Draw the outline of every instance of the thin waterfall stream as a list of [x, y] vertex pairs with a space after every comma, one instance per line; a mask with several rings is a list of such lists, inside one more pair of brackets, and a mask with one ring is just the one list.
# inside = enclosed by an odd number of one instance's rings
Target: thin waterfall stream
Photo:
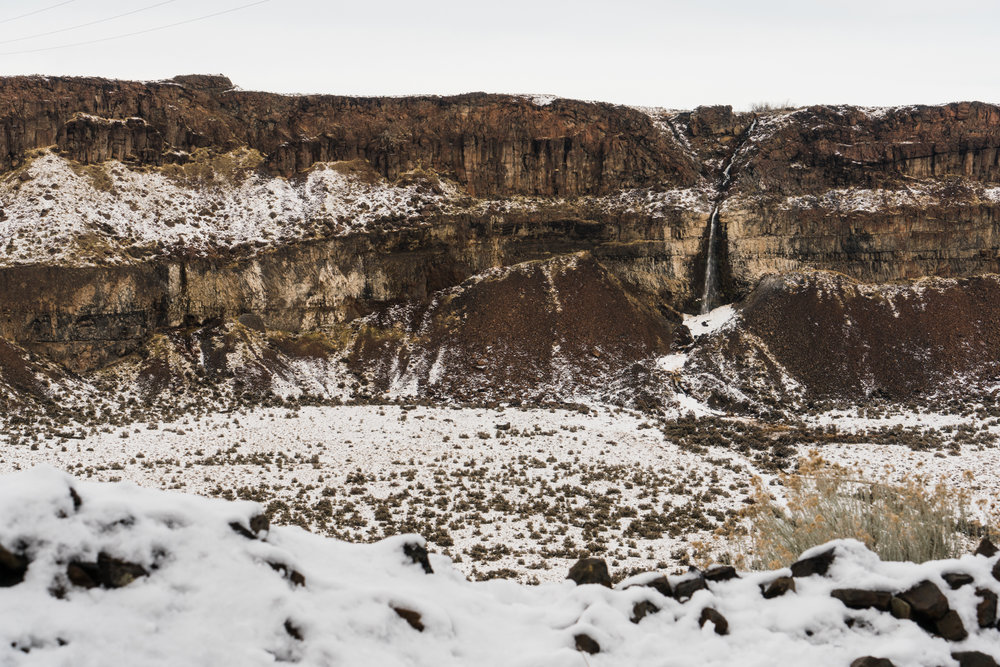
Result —
[[711, 311], [718, 294], [718, 284], [716, 250], [717, 240], [718, 215], [721, 202], [731, 183], [731, 169], [738, 153], [744, 142], [749, 140], [758, 121], [755, 117], [743, 136], [743, 140], [734, 150], [723, 170], [722, 178], [718, 190], [719, 194], [713, 207], [709, 222], [709, 234], [706, 252], [706, 266], [700, 312], [706, 314]]
[[706, 254], [706, 264], [703, 293], [701, 305], [701, 315], [710, 312], [717, 291], [716, 264], [716, 253], [715, 249], [716, 241], [716, 234], [718, 211], [719, 207], [717, 204], [713, 209], [709, 223], [709, 236]]

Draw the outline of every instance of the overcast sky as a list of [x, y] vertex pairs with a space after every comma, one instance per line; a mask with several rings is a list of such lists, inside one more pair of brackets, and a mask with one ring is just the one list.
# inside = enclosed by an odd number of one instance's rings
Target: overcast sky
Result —
[[[700, 104], [731, 104], [740, 109], [757, 102], [892, 104], [977, 100], [1000, 102], [1000, 49], [997, 45], [1000, 11], [999, 0], [796, 0], [598, 1], [511, 0], [486, 2], [441, 0], [407, 1], [269, 0], [240, 10], [144, 34], [88, 44], [79, 43], [162, 27], [250, 4], [249, 0], [0, 0], [0, 73], [90, 75], [134, 79], [160, 79], [183, 73], [225, 73], [241, 88], [293, 93], [308, 92], [363, 95], [470, 92], [548, 93], [566, 97], [688, 109]], [[127, 12], [136, 13], [107, 21], [101, 20]]]

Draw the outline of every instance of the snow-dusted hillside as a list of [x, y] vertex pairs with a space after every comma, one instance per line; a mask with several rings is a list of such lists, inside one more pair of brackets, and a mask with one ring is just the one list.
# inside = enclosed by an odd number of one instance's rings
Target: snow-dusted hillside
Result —
[[[412, 665], [444, 666], [757, 665], [794, 664], [841, 667], [864, 655], [886, 658], [898, 666], [952, 666], [961, 652], [1000, 653], [1000, 631], [996, 630], [997, 557], [973, 556], [924, 564], [884, 563], [856, 542], [842, 541], [803, 554], [812, 560], [785, 570], [730, 575], [721, 570], [686, 575], [653, 584], [652, 575], [635, 576], [613, 587], [564, 581], [531, 587], [501, 580], [471, 584], [441, 555], [422, 560], [421, 538], [403, 535], [372, 545], [355, 545], [317, 537], [295, 527], [267, 527], [255, 520], [259, 506], [141, 489], [130, 484], [90, 484], [45, 467], [0, 478], [0, 663], [7, 665], [131, 665], [246, 666], [291, 662], [303, 665]], [[961, 586], [950, 586], [941, 575], [966, 574]], [[981, 601], [993, 600], [992, 616]]]
[[[167, 167], [160, 170], [134, 170], [118, 162], [84, 166], [44, 151], [17, 173], [9, 175], [0, 185], [0, 248], [4, 248], [2, 264], [59, 261], [63, 263], [115, 263], [134, 260], [137, 252], [157, 254], [173, 251], [215, 252], [240, 246], [247, 248], [290, 242], [319, 234], [336, 236], [394, 223], [418, 220], [421, 213], [443, 212], [449, 198], [458, 195], [454, 187], [442, 182], [391, 184], [368, 171], [354, 174], [349, 165], [319, 165], [297, 181], [265, 176], [253, 170], [260, 158], [247, 151], [227, 154], [201, 165]], [[132, 257], [123, 252], [133, 247]]]

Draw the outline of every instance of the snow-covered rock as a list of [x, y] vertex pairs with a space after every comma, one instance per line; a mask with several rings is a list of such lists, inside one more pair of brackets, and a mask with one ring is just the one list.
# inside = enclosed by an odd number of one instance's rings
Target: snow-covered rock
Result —
[[[812, 549], [803, 556], [826, 564], [825, 572], [796, 577], [794, 588], [767, 600], [760, 589], [790, 570], [744, 573], [738, 578], [705, 581], [682, 603], [640, 576], [611, 587], [563, 582], [531, 587], [509, 581], [467, 582], [443, 556], [430, 555], [431, 574], [413, 558], [423, 540], [408, 534], [371, 544], [350, 544], [314, 536], [297, 527], [265, 527], [255, 503], [221, 501], [118, 484], [85, 483], [48, 467], [0, 477], [0, 565], [8, 570], [18, 557], [28, 568], [0, 589], [0, 665], [261, 665], [287, 661], [307, 665], [735, 665], [805, 664], [841, 667], [862, 656], [885, 657], [897, 665], [955, 665], [952, 652], [968, 650], [1000, 655], [1000, 633], [995, 627], [981, 628], [976, 610], [984, 592], [1000, 593], [1000, 583], [991, 572], [997, 557], [974, 556], [922, 564], [882, 562], [858, 542], [840, 541]], [[832, 591], [847, 588], [885, 591], [902, 596], [924, 581], [934, 586], [970, 636], [953, 643], [880, 609], [849, 609]], [[81, 587], [66, 574], [70, 564], [103, 559], [142, 568], [113, 586]], [[941, 575], [959, 572], [973, 581], [953, 590]]]

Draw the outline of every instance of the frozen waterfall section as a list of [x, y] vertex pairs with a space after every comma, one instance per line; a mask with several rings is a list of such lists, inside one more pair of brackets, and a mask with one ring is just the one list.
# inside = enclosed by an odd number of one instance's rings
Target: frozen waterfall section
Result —
[[708, 239], [706, 249], [705, 271], [700, 310], [701, 315], [709, 313], [713, 308], [718, 297], [718, 270], [717, 247], [719, 209], [732, 180], [731, 171], [737, 156], [750, 140], [758, 120], [754, 119], [733, 151], [723, 170], [722, 176], [718, 187], [718, 193], [709, 220]]

